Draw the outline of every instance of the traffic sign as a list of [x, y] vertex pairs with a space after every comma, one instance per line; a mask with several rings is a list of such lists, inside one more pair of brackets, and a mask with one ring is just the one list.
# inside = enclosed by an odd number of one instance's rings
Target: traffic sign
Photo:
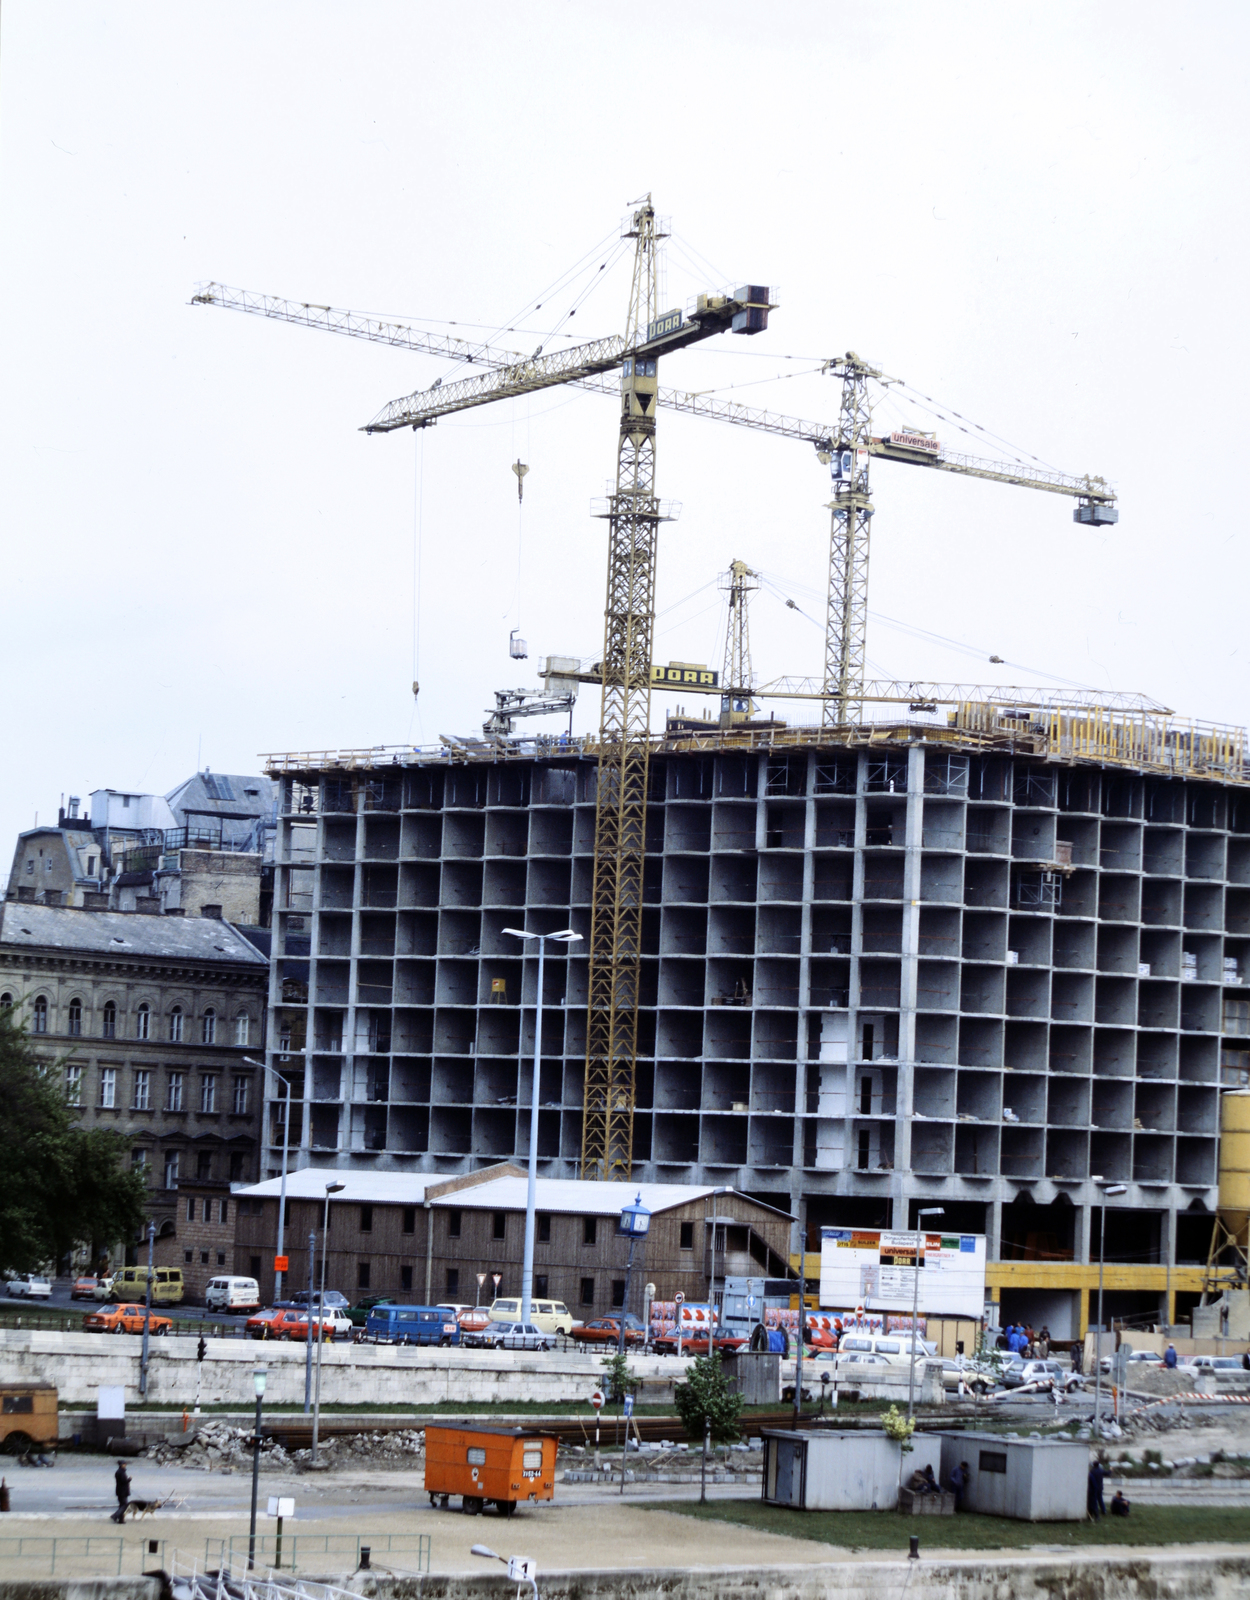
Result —
[[597, 1390], [592, 1393], [590, 1399], [590, 1403], [597, 1412], [602, 1408], [605, 1402], [605, 1397], [601, 1391]]
[[634, 1398], [632, 1394], [627, 1394], [624, 1398], [624, 1414], [626, 1418], [632, 1418], [634, 1402]]
[[289, 1269], [289, 1257], [286, 1255], [276, 1255], [274, 1259], [274, 1267], [273, 1269], [275, 1273], [286, 1273]]
[[684, 1303], [685, 1299], [684, 1292], [679, 1291], [674, 1295], [675, 1304], [680, 1305]]

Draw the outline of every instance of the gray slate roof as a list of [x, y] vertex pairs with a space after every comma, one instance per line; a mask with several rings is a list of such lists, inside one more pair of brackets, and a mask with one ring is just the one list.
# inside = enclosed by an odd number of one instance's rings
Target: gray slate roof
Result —
[[0, 947], [57, 950], [115, 956], [138, 956], [230, 963], [262, 968], [268, 965], [263, 956], [227, 922], [204, 918], [180, 918], [151, 914], [98, 911], [7, 901], [0, 908]]

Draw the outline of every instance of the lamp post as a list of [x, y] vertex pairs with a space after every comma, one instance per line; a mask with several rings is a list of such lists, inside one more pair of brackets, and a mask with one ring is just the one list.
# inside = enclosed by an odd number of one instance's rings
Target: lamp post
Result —
[[645, 1239], [648, 1233], [651, 1216], [649, 1209], [642, 1205], [640, 1191], [637, 1192], [635, 1203], [622, 1207], [618, 1227], [618, 1234], [628, 1236], [630, 1240], [624, 1298], [619, 1326], [618, 1353], [623, 1354], [625, 1346], [626, 1319], [629, 1306], [629, 1294], [635, 1245], [640, 1238]]
[[537, 1583], [534, 1574], [534, 1562], [529, 1558], [515, 1556], [510, 1558], [502, 1557], [485, 1545], [476, 1544], [471, 1547], [471, 1554], [487, 1559], [499, 1561], [507, 1567], [509, 1579], [517, 1583], [528, 1582], [533, 1590], [533, 1600], [539, 1600]]
[[943, 1217], [945, 1208], [938, 1207], [920, 1208], [917, 1214], [913, 1293], [913, 1313], [909, 1370], [908, 1420], [912, 1420], [914, 1415], [915, 1365], [915, 1348], [917, 1333], [919, 1272], [921, 1268], [920, 1257], [923, 1246], [923, 1219], [927, 1217]]
[[[285, 1091], [286, 1104], [284, 1109], [283, 1130], [283, 1144], [276, 1254], [279, 1259], [284, 1256], [284, 1225], [285, 1221], [291, 1099], [291, 1082], [275, 1069], [248, 1057], [242, 1057], [244, 1063], [272, 1074]], [[283, 1272], [275, 1269], [274, 1300], [275, 1304], [281, 1300]]]
[[[325, 1184], [325, 1195], [322, 1240], [320, 1287], [316, 1305], [316, 1340], [317, 1344], [315, 1386], [311, 1448], [311, 1465], [315, 1468], [318, 1464], [318, 1439], [321, 1367], [324, 1342], [325, 1288], [329, 1207], [331, 1194], [344, 1190], [345, 1185], [339, 1181]], [[309, 1312], [311, 1332], [314, 1307], [310, 1303]]]
[[[1103, 1286], [1104, 1268], [1105, 1204], [1100, 1206], [1098, 1299], [1097, 1330], [1095, 1344], [1095, 1403], [1094, 1422], [1095, 1430], [1101, 1431], [1100, 1403], [1101, 1399], [1101, 1339], [1103, 1324]], [[1101, 1186], [1104, 1203], [1107, 1198], [1127, 1192], [1127, 1186], [1122, 1184], [1106, 1184], [1098, 1179], [1094, 1179]]]
[[543, 1008], [543, 993], [545, 944], [550, 941], [568, 944], [581, 941], [581, 936], [568, 929], [545, 935], [504, 927], [503, 934], [525, 941], [538, 940], [538, 963], [533, 1074], [530, 1119], [528, 1172], [521, 1303], [521, 1321], [528, 1324], [531, 1320], [535, 1234], [535, 1217]]
[[258, 1366], [253, 1372], [253, 1380], [256, 1399], [256, 1405], [254, 1429], [250, 1524], [248, 1554], [248, 1570], [253, 1570], [255, 1563], [255, 1553], [261, 1434], [262, 1404], [267, 1381], [267, 1369]]
[[707, 1215], [707, 1205], [710, 1200], [712, 1204], [710, 1224], [709, 1320], [709, 1354], [715, 1348], [712, 1339], [715, 1331], [716, 1313], [715, 1303], [717, 1218], [715, 1204], [715, 1200], [719, 1195], [732, 1191], [726, 1186], [720, 1186], [712, 1189], [705, 1197], [705, 1234], [708, 1226]]
[[148, 1374], [151, 1308], [153, 1275], [154, 1271], [154, 1251], [155, 1223], [150, 1221], [148, 1225], [148, 1267], [145, 1296], [145, 1306], [141, 1355], [140, 1379], [139, 1388], [141, 1397], [146, 1399]]

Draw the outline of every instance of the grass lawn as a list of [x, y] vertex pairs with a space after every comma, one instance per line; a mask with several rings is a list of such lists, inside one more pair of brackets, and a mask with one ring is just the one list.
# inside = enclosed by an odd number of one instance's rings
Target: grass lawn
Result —
[[717, 1501], [707, 1503], [651, 1502], [644, 1509], [664, 1510], [705, 1520], [725, 1522], [790, 1537], [821, 1541], [844, 1549], [881, 1550], [906, 1555], [911, 1533], [920, 1535], [921, 1550], [984, 1550], [1052, 1546], [1076, 1549], [1104, 1545], [1163, 1545], [1214, 1542], [1250, 1543], [1250, 1509], [1228, 1507], [1134, 1506], [1129, 1518], [1105, 1518], [1099, 1523], [1023, 1523], [966, 1512], [951, 1518], [905, 1517], [893, 1512], [807, 1512], [766, 1505], [757, 1500]]

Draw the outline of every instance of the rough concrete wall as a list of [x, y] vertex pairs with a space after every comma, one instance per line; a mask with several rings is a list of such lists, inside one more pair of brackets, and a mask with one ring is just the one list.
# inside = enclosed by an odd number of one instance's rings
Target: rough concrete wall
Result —
[[188, 917], [200, 916], [204, 905], [220, 905], [222, 918], [230, 922], [253, 926], [260, 922], [261, 858], [259, 854], [189, 849], [179, 851], [181, 867], [177, 903]]
[[[603, 1380], [599, 1353], [569, 1352], [540, 1364], [524, 1352], [486, 1352], [418, 1347], [402, 1350], [374, 1345], [342, 1346], [327, 1344], [322, 1353], [321, 1394], [323, 1404], [388, 1403], [410, 1408], [450, 1401], [481, 1403], [586, 1401]], [[56, 1383], [61, 1402], [95, 1405], [98, 1385], [124, 1385], [128, 1404], [137, 1404], [141, 1337], [7, 1331], [0, 1332], [0, 1381], [30, 1381], [35, 1378]], [[303, 1403], [305, 1348], [301, 1343], [211, 1339], [203, 1376], [202, 1404], [254, 1404], [252, 1373], [259, 1359], [270, 1370], [266, 1398], [272, 1403]], [[196, 1338], [152, 1339], [147, 1397], [154, 1403], [191, 1404], [196, 1391]], [[631, 1367], [643, 1381], [646, 1402], [671, 1400], [671, 1383], [684, 1375], [687, 1359], [648, 1357], [632, 1359]]]

